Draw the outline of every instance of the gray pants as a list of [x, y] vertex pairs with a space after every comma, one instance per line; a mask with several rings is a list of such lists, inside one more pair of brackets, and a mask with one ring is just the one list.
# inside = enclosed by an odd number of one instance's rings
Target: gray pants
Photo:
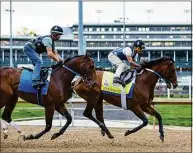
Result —
[[116, 73], [115, 71], [114, 77], [120, 77], [121, 73], [127, 70], [127, 69], [131, 69], [130, 68], [127, 64], [114, 54], [111, 52], [110, 52], [108, 56], [108, 59], [112, 64], [117, 66]]

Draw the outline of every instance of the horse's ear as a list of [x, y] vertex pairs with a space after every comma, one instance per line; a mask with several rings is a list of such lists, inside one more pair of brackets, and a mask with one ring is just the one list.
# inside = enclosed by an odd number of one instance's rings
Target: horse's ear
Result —
[[91, 54], [88, 52], [86, 52], [85, 57], [90, 57], [91, 59]]

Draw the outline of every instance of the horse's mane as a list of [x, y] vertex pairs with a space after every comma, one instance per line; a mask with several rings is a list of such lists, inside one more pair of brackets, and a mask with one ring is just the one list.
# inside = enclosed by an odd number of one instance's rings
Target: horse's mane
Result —
[[142, 67], [150, 67], [154, 65], [156, 65], [162, 62], [167, 60], [171, 60], [173, 63], [174, 61], [171, 57], [165, 56], [154, 60], [148, 61], [144, 61], [140, 64], [144, 66]]
[[72, 59], [83, 56], [85, 55], [77, 55], [75, 56], [69, 56], [71, 57], [67, 56], [64, 60], [64, 64], [65, 63], [71, 60]]
[[85, 55], [80, 55], [72, 56], [68, 56], [64, 59], [64, 63], [70, 61], [72, 59], [80, 57], [87, 55], [89, 55], [87, 56], [91, 58], [91, 54], [88, 52], [87, 51]]

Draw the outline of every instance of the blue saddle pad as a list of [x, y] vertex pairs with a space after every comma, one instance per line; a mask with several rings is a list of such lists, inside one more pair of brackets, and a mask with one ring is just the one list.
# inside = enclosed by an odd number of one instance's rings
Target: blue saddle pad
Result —
[[[32, 73], [34, 72], [24, 69], [22, 72], [20, 79], [20, 83], [18, 89], [20, 91], [31, 93], [37, 94], [37, 89], [32, 87]], [[46, 84], [43, 86], [42, 86], [41, 90], [41, 94], [44, 95], [46, 95], [49, 87], [49, 82], [50, 81], [46, 80]]]

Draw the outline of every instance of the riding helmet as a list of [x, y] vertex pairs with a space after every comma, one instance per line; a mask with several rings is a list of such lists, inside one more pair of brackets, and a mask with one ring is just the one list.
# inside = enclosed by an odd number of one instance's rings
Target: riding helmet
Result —
[[141, 40], [136, 40], [133, 45], [135, 47], [139, 47], [143, 49], [145, 49], [145, 43]]
[[50, 32], [51, 34], [55, 33], [56, 34], [63, 35], [63, 31], [62, 27], [55, 25], [57, 26], [54, 26], [52, 27]]

